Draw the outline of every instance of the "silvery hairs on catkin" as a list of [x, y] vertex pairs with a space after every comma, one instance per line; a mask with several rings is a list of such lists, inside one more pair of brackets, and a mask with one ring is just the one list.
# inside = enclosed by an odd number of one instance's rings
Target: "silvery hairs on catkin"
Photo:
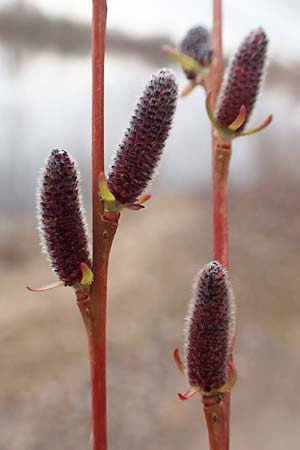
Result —
[[222, 85], [221, 92], [217, 104], [215, 116], [218, 124], [221, 128], [227, 128], [236, 118], [242, 105], [246, 106], [246, 119], [242, 126], [238, 129], [239, 133], [243, 130], [253, 110], [260, 89], [265, 67], [268, 40], [266, 34], [262, 28], [258, 28], [250, 33], [242, 42], [233, 58], [226, 77]]
[[206, 265], [197, 273], [194, 285], [192, 298], [186, 320], [184, 353], [184, 359], [189, 381], [192, 386], [200, 386], [203, 392], [210, 392], [219, 389], [228, 382], [227, 364], [234, 333], [234, 325], [235, 311], [232, 292], [228, 278], [227, 273], [218, 262], [214, 261]]
[[73, 286], [79, 283], [82, 277], [80, 268], [80, 264], [84, 263], [91, 267], [91, 260], [88, 245], [87, 229], [78, 185], [79, 181], [79, 174], [75, 163], [66, 151], [54, 149], [50, 154], [46, 161], [44, 169], [42, 168], [37, 198], [38, 222], [42, 248], [48, 257], [51, 266], [58, 276], [60, 280], [69, 286]]
[[166, 69], [162, 69], [157, 74], [152, 76], [149, 83], [147, 84], [134, 112], [124, 137], [117, 151], [108, 176], [108, 187], [118, 201], [123, 204], [129, 204], [134, 203], [139, 196], [143, 193], [151, 181], [162, 155], [166, 140], [169, 134], [171, 127], [176, 105], [178, 89], [174, 74], [170, 71]]

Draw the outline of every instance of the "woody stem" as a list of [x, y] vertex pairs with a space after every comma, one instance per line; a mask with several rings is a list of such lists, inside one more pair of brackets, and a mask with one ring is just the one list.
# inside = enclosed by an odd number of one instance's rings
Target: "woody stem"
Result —
[[220, 395], [214, 396], [203, 396], [202, 398], [203, 408], [206, 420], [209, 438], [210, 450], [226, 450], [227, 448], [226, 426], [225, 413], [225, 406]]
[[[214, 259], [220, 262], [224, 268], [228, 268], [229, 257], [228, 252], [228, 176], [231, 153], [231, 142], [219, 139], [217, 134], [213, 129], [212, 134], [212, 168], [213, 190], [213, 218], [214, 240]], [[224, 69], [222, 45], [222, 0], [213, 0], [213, 31], [212, 40], [214, 53], [209, 78], [209, 87], [212, 91], [212, 107], [214, 112], [216, 106], [217, 100], [219, 94], [224, 73]], [[230, 392], [223, 395], [224, 413], [221, 417], [224, 422], [223, 428], [225, 447], [220, 447], [220, 449], [229, 450], [230, 430]], [[209, 422], [207, 424], [209, 428]]]
[[93, 0], [92, 37], [92, 73], [93, 77], [92, 90], [92, 191], [93, 213], [93, 264], [94, 280], [91, 288], [88, 312], [89, 316], [85, 323], [87, 328], [89, 343], [91, 382], [92, 412], [93, 450], [107, 450], [107, 423], [106, 400], [106, 309], [107, 287], [107, 273], [110, 250], [117, 227], [117, 222], [108, 221], [103, 218], [103, 203], [99, 198], [98, 178], [100, 173], [104, 171], [104, 68], [106, 21], [107, 9], [106, 0]]

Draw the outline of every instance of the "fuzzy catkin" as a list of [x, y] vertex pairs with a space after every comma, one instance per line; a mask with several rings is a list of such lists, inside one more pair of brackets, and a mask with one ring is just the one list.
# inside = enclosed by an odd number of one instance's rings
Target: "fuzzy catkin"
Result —
[[80, 282], [82, 275], [80, 268], [80, 263], [85, 262], [91, 268], [91, 262], [88, 247], [87, 234], [78, 186], [78, 174], [75, 164], [66, 151], [54, 149], [50, 154], [47, 160], [41, 177], [38, 196], [38, 217], [41, 240], [43, 248], [48, 257], [52, 268], [57, 274], [60, 280], [64, 282], [66, 286], [72, 286]]
[[[196, 60], [200, 65], [205, 67], [210, 65], [212, 58], [212, 54], [210, 34], [207, 29], [201, 26], [197, 26], [190, 29], [182, 41], [180, 45], [180, 51]], [[198, 75], [190, 71], [185, 71], [188, 79], [193, 79]]]
[[223, 268], [218, 262], [213, 261], [200, 270], [196, 277], [193, 293], [188, 315], [186, 320], [187, 324], [185, 332], [185, 363], [189, 381], [192, 386], [200, 386], [203, 391], [207, 393], [220, 388], [227, 383], [227, 365], [229, 353], [229, 349], [232, 337], [231, 334], [232, 313], [231, 306], [232, 295], [226, 271]]
[[169, 134], [176, 105], [177, 95], [177, 84], [173, 73], [163, 68], [157, 75], [153, 75], [149, 83], [146, 87], [140, 99], [123, 140], [118, 149], [111, 168], [108, 178], [108, 187], [118, 201], [123, 204], [127, 204], [134, 203], [138, 196], [142, 194], [151, 180], [161, 157], [165, 142]]
[[246, 106], [246, 119], [242, 126], [238, 129], [238, 133], [243, 130], [253, 110], [259, 91], [264, 71], [267, 49], [268, 39], [263, 29], [259, 28], [250, 33], [241, 44], [231, 64], [228, 75], [222, 86], [220, 96], [218, 101], [215, 115], [218, 125], [222, 128], [227, 128], [236, 118], [242, 105]]

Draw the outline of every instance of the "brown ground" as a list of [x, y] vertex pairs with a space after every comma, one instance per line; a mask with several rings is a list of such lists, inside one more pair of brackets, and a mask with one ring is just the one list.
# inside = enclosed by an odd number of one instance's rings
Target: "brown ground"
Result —
[[[211, 259], [211, 212], [207, 197], [153, 199], [145, 212], [135, 213], [126, 212], [122, 218], [112, 254], [109, 293], [108, 351], [109, 409], [109, 437], [111, 450], [178, 450], [207, 449], [207, 439], [199, 399], [184, 403], [178, 401], [176, 393], [186, 388], [186, 383], [174, 366], [171, 355], [173, 348], [182, 343], [182, 327], [193, 276], [196, 269]], [[286, 203], [284, 196], [270, 202], [267, 194], [243, 194], [233, 196], [231, 203], [231, 276], [238, 304], [238, 322], [236, 357], [239, 379], [233, 394], [232, 450], [282, 450], [299, 448], [300, 400], [297, 395], [300, 376], [300, 266], [300, 219], [296, 191]], [[35, 232], [24, 218], [18, 218], [19, 227], [9, 225], [0, 248], [0, 267], [2, 280], [0, 308], [1, 381], [0, 408], [0, 450], [84, 450], [90, 448], [89, 381], [85, 334], [71, 289], [61, 289], [42, 294], [31, 294], [24, 291], [25, 284], [39, 285], [53, 280], [43, 256], [39, 252]]]

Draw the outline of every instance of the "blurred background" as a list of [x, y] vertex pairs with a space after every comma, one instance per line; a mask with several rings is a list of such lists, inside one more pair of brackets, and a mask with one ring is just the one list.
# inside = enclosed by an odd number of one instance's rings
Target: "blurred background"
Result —
[[[91, 78], [90, 35], [91, 2], [58, 0], [0, 0], [0, 202], [1, 206], [0, 245], [1, 292], [0, 319], [1, 370], [0, 375], [0, 450], [70, 450], [90, 448], [89, 379], [85, 333], [70, 288], [34, 295], [25, 291], [26, 284], [38, 286], [55, 280], [39, 247], [35, 215], [35, 196], [38, 174], [49, 151], [56, 147], [69, 150], [80, 165], [84, 200], [90, 220]], [[299, 448], [300, 402], [297, 395], [300, 373], [300, 266], [300, 212], [299, 204], [300, 182], [300, 65], [300, 0], [252, 0], [251, 4], [229, 0], [224, 3], [224, 54], [228, 60], [243, 37], [253, 28], [263, 26], [270, 38], [268, 73], [250, 125], [258, 124], [271, 112], [275, 120], [263, 133], [234, 142], [230, 182], [230, 273], [238, 304], [238, 325], [235, 358], [239, 376], [232, 403], [232, 450]], [[199, 87], [188, 98], [179, 100], [173, 129], [159, 174], [152, 186], [153, 198], [146, 210], [140, 213], [124, 212], [111, 256], [108, 317], [109, 440], [111, 450], [187, 449], [208, 448], [200, 398], [184, 404], [177, 399], [177, 392], [186, 389], [186, 382], [177, 371], [171, 357], [174, 348], [182, 343], [182, 327], [195, 270], [212, 258], [212, 213], [211, 209], [209, 124], [204, 109], [204, 95]], [[121, 138], [137, 99], [150, 75], [162, 66], [173, 67], [181, 87], [185, 86], [184, 75], [160, 52], [160, 44], [167, 43], [176, 46], [190, 27], [199, 24], [211, 27], [211, 1], [186, 0], [182, 2], [154, 0], [146, 4], [137, 0], [109, 0], [106, 69], [106, 155], [108, 163]]]

